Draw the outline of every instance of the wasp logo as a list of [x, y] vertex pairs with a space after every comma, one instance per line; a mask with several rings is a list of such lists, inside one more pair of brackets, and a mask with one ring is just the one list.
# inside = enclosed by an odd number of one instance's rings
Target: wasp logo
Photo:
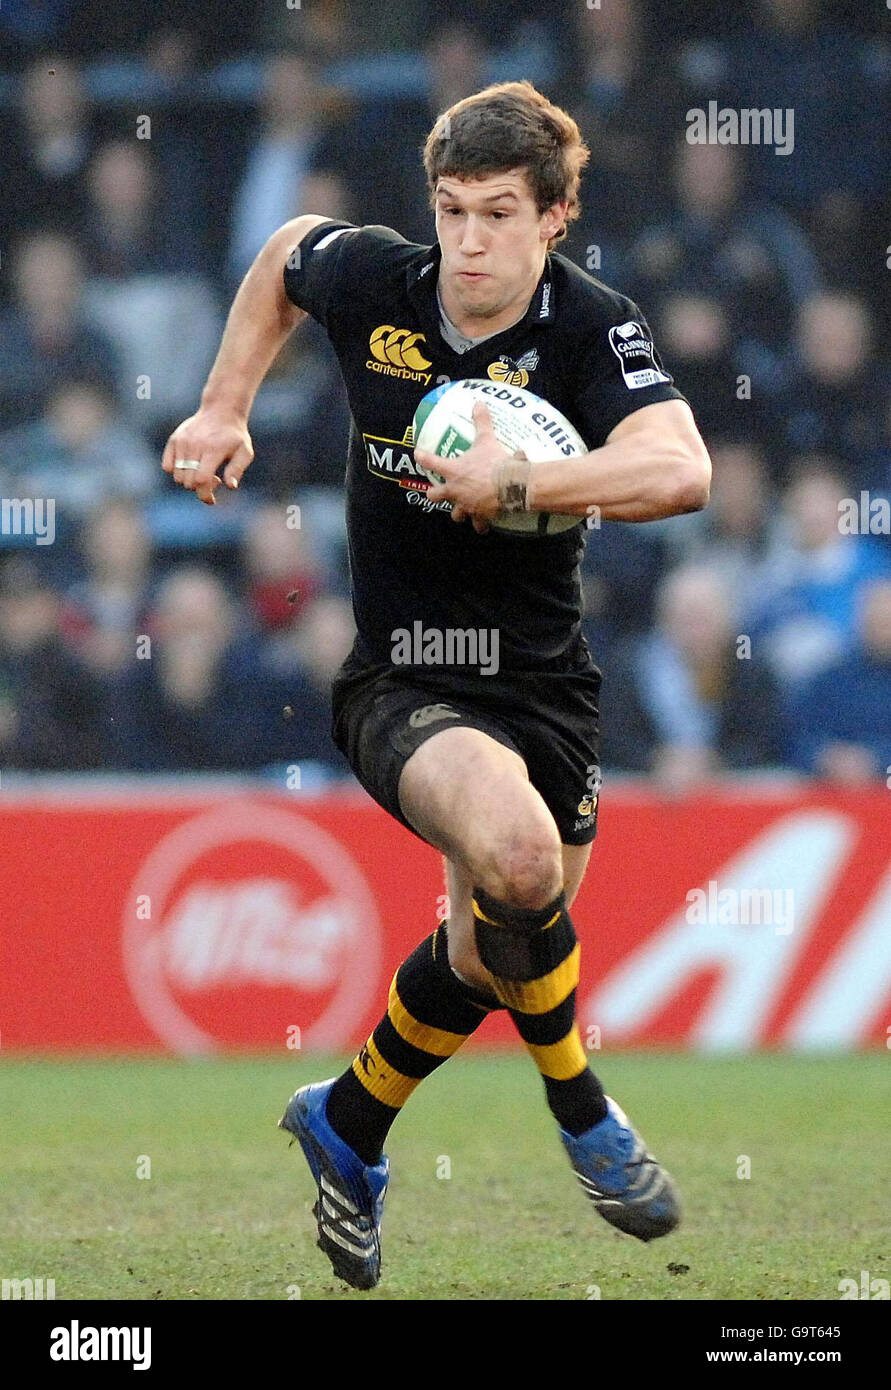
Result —
[[[578, 814], [587, 818], [593, 816], [596, 810], [602, 781], [601, 768], [596, 764], [592, 764], [587, 768], [588, 774], [586, 781], [587, 790], [578, 806]], [[575, 828], [582, 828], [578, 824]]]
[[522, 388], [526, 386], [530, 378], [530, 374], [538, 366], [539, 356], [537, 350], [533, 348], [516, 360], [504, 355], [488, 366], [487, 373], [491, 380], [504, 383], [513, 388]]
[[386, 374], [426, 383], [431, 379], [425, 372], [433, 364], [423, 356], [418, 344], [426, 343], [425, 334], [382, 324], [374, 330], [370, 337], [369, 346], [372, 356], [366, 363], [366, 368]]

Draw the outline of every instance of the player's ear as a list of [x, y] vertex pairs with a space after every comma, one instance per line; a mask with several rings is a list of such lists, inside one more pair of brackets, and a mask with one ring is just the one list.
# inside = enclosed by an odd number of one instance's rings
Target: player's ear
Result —
[[568, 210], [568, 201], [562, 200], [554, 203], [543, 215], [541, 229], [543, 239], [548, 240], [557, 235], [564, 227]]

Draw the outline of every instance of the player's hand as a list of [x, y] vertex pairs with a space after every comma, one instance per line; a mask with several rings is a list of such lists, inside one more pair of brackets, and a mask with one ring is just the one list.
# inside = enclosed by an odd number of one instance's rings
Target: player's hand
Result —
[[[195, 492], [200, 501], [213, 506], [215, 490], [223, 483], [234, 491], [255, 455], [246, 420], [238, 414], [209, 407], [201, 409], [181, 423], [169, 438], [162, 455], [162, 467], [178, 485]], [[177, 463], [198, 464], [188, 468], [176, 467]], [[217, 470], [225, 464], [222, 480], [217, 475]]]
[[415, 449], [415, 460], [426, 470], [440, 474], [446, 480], [444, 484], [432, 486], [426, 494], [432, 502], [447, 500], [453, 503], [451, 520], [458, 522], [470, 517], [475, 529], [482, 534], [489, 529], [489, 522], [501, 511], [495, 481], [497, 466], [511, 458], [510, 452], [497, 439], [488, 407], [482, 401], [474, 404], [473, 417], [476, 433], [472, 447], [456, 459], [445, 459], [420, 449]]

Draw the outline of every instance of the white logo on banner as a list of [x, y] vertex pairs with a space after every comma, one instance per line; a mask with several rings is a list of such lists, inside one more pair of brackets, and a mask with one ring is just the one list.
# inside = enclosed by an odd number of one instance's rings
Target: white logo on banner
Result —
[[745, 1050], [758, 1044], [766, 1022], [806, 944], [811, 929], [845, 862], [856, 828], [844, 816], [830, 812], [810, 811], [793, 814], [774, 824], [711, 875], [726, 890], [740, 894], [756, 889], [792, 893], [795, 906], [795, 931], [777, 931], [773, 922], [735, 924], [693, 913], [686, 904], [632, 952], [589, 994], [579, 1014], [582, 1026], [594, 1021], [616, 1041], [643, 1028], [652, 1014], [666, 1005], [696, 976], [707, 970], [719, 970], [718, 980], [688, 1036], [691, 1042], [704, 1048]]
[[857, 1045], [865, 1028], [876, 1017], [891, 995], [891, 874], [889, 870], [875, 896], [849, 930], [830, 963], [826, 966], [813, 990], [798, 1007], [785, 1032], [785, 1042], [798, 1047], [831, 1048]]
[[[225, 1031], [226, 1005], [214, 1002], [214, 991], [230, 991], [229, 1000], [255, 993], [258, 1019], [263, 1017], [263, 991], [279, 992], [294, 991], [288, 1015], [300, 1028], [304, 1047], [334, 1049], [347, 1045], [378, 990], [381, 961], [381, 930], [374, 897], [354, 859], [336, 839], [294, 811], [237, 801], [197, 814], [161, 839], [137, 871], [126, 902], [123, 925], [123, 961], [129, 985], [142, 1014], [159, 1038], [179, 1053], [204, 1053], [233, 1042]], [[151, 916], [143, 919], [132, 908], [137, 898], [151, 903]], [[285, 1041], [283, 1034], [257, 1038], [268, 1046]]]

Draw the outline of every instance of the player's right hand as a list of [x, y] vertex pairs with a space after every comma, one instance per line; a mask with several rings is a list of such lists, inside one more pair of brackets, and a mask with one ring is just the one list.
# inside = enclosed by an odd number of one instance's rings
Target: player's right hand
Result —
[[[213, 506], [215, 490], [224, 482], [231, 489], [237, 489], [240, 480], [254, 457], [252, 441], [244, 418], [231, 412], [208, 407], [201, 409], [181, 423], [169, 437], [162, 456], [162, 469], [171, 475], [175, 483], [194, 492], [202, 502]], [[199, 467], [177, 468], [177, 463], [197, 463]], [[217, 476], [218, 469], [225, 465], [222, 479]]]

